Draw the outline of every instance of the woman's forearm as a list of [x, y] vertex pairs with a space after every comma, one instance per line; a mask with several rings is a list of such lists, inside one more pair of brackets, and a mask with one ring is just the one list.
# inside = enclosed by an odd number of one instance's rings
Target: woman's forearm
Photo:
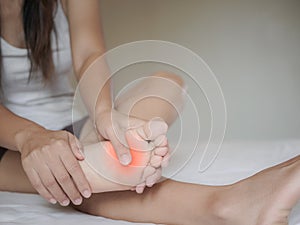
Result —
[[18, 151], [18, 139], [21, 138], [20, 135], [23, 131], [28, 130], [44, 129], [44, 128], [37, 124], [31, 121], [18, 116], [13, 113], [6, 108], [2, 105], [0, 105], [0, 146], [7, 148], [11, 150]]
[[[88, 2], [79, 0], [74, 0], [70, 1], [67, 1], [67, 14], [69, 23], [71, 39], [71, 45], [74, 70], [80, 85], [79, 86], [80, 94], [83, 101], [92, 120], [98, 112], [106, 111], [107, 109], [111, 109], [112, 105], [110, 83], [109, 76], [110, 78], [110, 72], [107, 65], [104, 60], [101, 60], [101, 56], [105, 53], [104, 35], [103, 37], [100, 10], [100, 4], [98, 0], [92, 0]], [[79, 18], [78, 15], [82, 15]]]
[[109, 110], [112, 108], [111, 87], [110, 72], [108, 67], [103, 56], [104, 51], [99, 51], [98, 53], [92, 54], [84, 63], [79, 76], [79, 87], [80, 95], [87, 109], [92, 120], [94, 120], [95, 116], [101, 114], [101, 112]]

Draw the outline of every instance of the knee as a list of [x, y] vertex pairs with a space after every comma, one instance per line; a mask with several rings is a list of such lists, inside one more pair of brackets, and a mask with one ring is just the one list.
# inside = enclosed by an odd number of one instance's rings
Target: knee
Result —
[[163, 78], [169, 80], [174, 83], [178, 85], [183, 88], [185, 85], [184, 80], [178, 75], [174, 73], [162, 71], [158, 72], [151, 76], [156, 77], [158, 77]]

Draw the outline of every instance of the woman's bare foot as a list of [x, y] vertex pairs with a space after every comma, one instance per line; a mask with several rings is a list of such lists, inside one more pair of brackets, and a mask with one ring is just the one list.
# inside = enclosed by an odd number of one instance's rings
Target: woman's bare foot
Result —
[[161, 166], [165, 166], [167, 164], [169, 156], [169, 150], [166, 135], [168, 126], [164, 121], [154, 119], [138, 127], [127, 130], [126, 135], [126, 139], [130, 148], [132, 156], [132, 161], [127, 167], [120, 164], [111, 143], [107, 141], [100, 142], [95, 144], [89, 145], [84, 147], [85, 160], [80, 163], [89, 181], [93, 191], [95, 193], [120, 190], [135, 190], [139, 193], [143, 192], [145, 186], [151, 187], [156, 183], [161, 176]]
[[162, 167], [166, 167], [169, 161], [170, 155], [166, 134], [168, 129], [168, 125], [161, 119], [153, 119], [139, 127], [131, 129], [126, 132], [126, 139], [128, 143], [131, 150], [132, 156], [132, 163], [128, 166], [140, 167], [144, 169], [143, 174], [141, 179], [141, 183], [135, 186], [132, 190], [136, 190], [137, 193], [142, 193], [145, 187], [152, 187], [161, 177]]
[[218, 218], [222, 225], [288, 225], [288, 217], [293, 207], [296, 205], [300, 198], [300, 156], [271, 168], [265, 170], [249, 178], [232, 185], [228, 186], [222, 197], [218, 200], [216, 205]]

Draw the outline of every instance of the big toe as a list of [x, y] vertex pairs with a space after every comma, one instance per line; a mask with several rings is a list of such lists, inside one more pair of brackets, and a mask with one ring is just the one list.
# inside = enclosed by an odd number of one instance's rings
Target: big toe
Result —
[[162, 119], [156, 118], [157, 119], [153, 119], [148, 122], [144, 124], [144, 129], [145, 135], [148, 141], [149, 140], [155, 140], [158, 136], [167, 134], [168, 126]]

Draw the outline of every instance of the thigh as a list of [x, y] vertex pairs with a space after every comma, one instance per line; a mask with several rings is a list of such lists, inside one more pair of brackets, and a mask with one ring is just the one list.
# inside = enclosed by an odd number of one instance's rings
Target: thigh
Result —
[[11, 151], [6, 151], [2, 158], [1, 162], [0, 163], [0, 191], [8, 191], [19, 192], [32, 193], [36, 193], [35, 189], [33, 188], [22, 167], [20, 154], [19, 152]]

